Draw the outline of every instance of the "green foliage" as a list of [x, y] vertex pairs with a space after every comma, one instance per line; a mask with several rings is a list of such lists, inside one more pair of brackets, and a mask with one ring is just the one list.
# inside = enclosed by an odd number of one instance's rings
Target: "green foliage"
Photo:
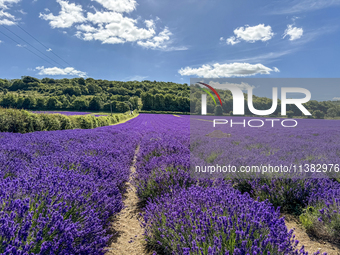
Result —
[[101, 98], [97, 96], [92, 98], [89, 104], [89, 110], [99, 111], [103, 109], [103, 102]]
[[293, 118], [294, 114], [294, 112], [290, 110], [286, 112], [286, 114], [288, 118]]
[[[125, 82], [119, 81], [97, 80], [90, 78], [57, 79], [45, 78], [40, 80], [29, 76], [25, 76], [20, 79], [8, 80], [0, 79], [0, 106], [7, 108], [46, 110], [90, 110], [110, 112], [110, 104], [113, 112], [124, 112], [128, 110], [142, 109], [144, 111], [163, 111], [164, 113], [179, 112], [186, 113], [191, 111], [200, 114], [201, 108], [201, 90], [192, 86], [185, 84], [180, 84], [169, 82], [145, 81], [129, 81]], [[312, 100], [304, 104], [307, 109], [315, 115], [322, 116], [318, 111], [320, 111], [331, 118], [340, 117], [339, 103], [329, 101], [323, 102]], [[223, 103], [223, 107], [222, 112], [227, 113], [231, 112], [233, 105], [233, 99], [230, 91], [217, 89]], [[261, 110], [266, 110], [271, 108], [272, 104], [272, 100], [268, 98], [253, 96], [253, 104], [256, 109]], [[301, 112], [295, 105], [287, 104], [287, 116], [302, 116]], [[215, 105], [212, 99], [208, 96], [207, 101], [207, 112], [211, 114], [215, 112]], [[278, 99], [278, 106], [272, 117], [279, 116], [281, 111], [281, 103]], [[248, 108], [247, 100], [245, 100], [245, 115], [253, 115]], [[35, 105], [29, 102], [23, 103], [28, 96], [36, 100]]]
[[323, 111], [319, 110], [315, 110], [313, 113], [313, 117], [319, 119], [323, 119], [325, 115], [325, 113]]
[[336, 204], [330, 205], [326, 205], [321, 203], [314, 206], [310, 206], [304, 210], [303, 214], [301, 214], [299, 218], [301, 223], [306, 229], [307, 233], [322, 239], [338, 243], [340, 242], [340, 238], [339, 234], [340, 228], [340, 217], [337, 212], [338, 208]]
[[216, 105], [218, 106], [215, 106], [214, 114], [217, 116], [222, 116], [223, 114], [223, 110], [221, 106], [220, 105]]
[[84, 110], [88, 109], [89, 104], [88, 101], [85, 100], [85, 98], [79, 98], [79, 97], [75, 99], [72, 104], [72, 108], [76, 110]]
[[129, 119], [139, 114], [135, 110], [133, 114], [120, 114], [109, 116], [104, 116], [96, 117], [91, 115], [68, 116], [60, 114], [39, 114], [31, 113], [25, 110], [7, 109], [0, 108], [0, 132], [26, 133], [30, 132], [39, 131], [64, 130], [69, 129], [79, 128], [84, 129], [90, 129], [98, 127], [111, 125]]
[[339, 117], [340, 115], [340, 105], [338, 105], [333, 107], [332, 107], [327, 110], [327, 117], [336, 118], [334, 117]]

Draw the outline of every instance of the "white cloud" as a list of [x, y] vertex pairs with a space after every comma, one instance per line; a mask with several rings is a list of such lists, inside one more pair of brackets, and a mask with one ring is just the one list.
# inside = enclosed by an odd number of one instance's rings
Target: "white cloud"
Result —
[[0, 21], [0, 25], [8, 25], [8, 26], [16, 24], [14, 23], [16, 22], [7, 19], [3, 19], [1, 20]]
[[0, 0], [0, 8], [3, 9], [7, 9], [13, 4], [15, 4], [21, 1], [22, 0]]
[[43, 66], [39, 66], [41, 67], [36, 67], [35, 70], [39, 70], [38, 76], [39, 75], [63, 75], [85, 77], [87, 76], [86, 72], [79, 71], [75, 69], [72, 67], [68, 67], [63, 69], [58, 67], [46, 68]]
[[14, 17], [13, 15], [9, 13], [4, 11], [5, 10], [0, 10], [0, 18], [4, 17], [7, 18], [11, 19], [15, 19], [15, 15]]
[[301, 38], [303, 34], [303, 29], [301, 28], [293, 27], [293, 25], [288, 25], [286, 30], [285, 31], [283, 35], [283, 38], [287, 37], [285, 36], [290, 36], [289, 40], [291, 41]]
[[86, 21], [85, 17], [83, 15], [82, 5], [77, 5], [73, 3], [69, 3], [68, 1], [58, 0], [57, 1], [61, 6], [61, 11], [60, 11], [58, 16], [54, 16], [52, 13], [46, 14], [44, 14], [40, 13], [39, 17], [45, 20], [51, 21], [49, 23], [52, 28], [67, 28], [71, 27], [74, 23], [78, 23]]
[[340, 101], [340, 97], [335, 97], [331, 100]]
[[0, 40], [0, 44], [4, 42]]
[[143, 21], [145, 22], [147, 28], [155, 28], [155, 22], [152, 20], [147, 20]]
[[226, 40], [227, 44], [232, 45], [234, 45], [240, 42], [240, 40], [236, 39], [235, 36], [232, 36]]
[[[101, 43], [109, 43], [114, 44], [119, 43], [132, 42], [152, 38], [155, 34], [155, 30], [151, 27], [147, 28], [138, 28], [136, 25], [137, 21], [127, 17], [124, 17], [121, 13], [109, 12], [97, 12], [94, 14], [88, 12], [88, 20], [94, 23], [94, 25], [88, 25], [82, 24], [76, 27], [78, 30], [76, 36], [81, 39], [88, 41], [93, 40], [98, 40], [103, 42]], [[148, 21], [149, 26], [151, 21]], [[96, 23], [100, 25], [95, 26]]]
[[162, 32], [161, 32], [156, 36], [151, 39], [144, 42], [142, 41], [138, 41], [137, 44], [143, 47], [150, 49], [164, 49], [168, 46], [165, 44], [164, 44], [165, 42], [170, 40], [170, 37], [172, 34], [166, 26]]
[[21, 0], [0, 0], [0, 25], [8, 25], [8, 26], [16, 24], [16, 19], [14, 15], [13, 15], [8, 12], [4, 11], [10, 8], [12, 4], [18, 3]]
[[120, 12], [127, 12], [127, 13], [131, 12], [135, 10], [137, 4], [135, 0], [93, 0], [91, 1], [95, 1], [101, 4], [102, 6], [111, 11]]
[[276, 67], [273, 68], [274, 72], [280, 72], [280, 70]]
[[202, 65], [201, 67], [197, 68], [186, 67], [179, 70], [178, 72], [183, 76], [196, 76], [206, 78], [213, 78], [234, 77], [241, 77], [254, 75], [259, 74], [269, 74], [272, 72], [276, 72], [280, 71], [276, 68], [272, 69], [261, 64], [238, 63], [222, 64], [216, 63], [212, 65]]
[[260, 24], [256, 26], [247, 26], [238, 28], [233, 31], [237, 38], [238, 38], [252, 43], [256, 41], [266, 41], [270, 40], [273, 36], [274, 34], [272, 31], [271, 26], [265, 26], [264, 24]]
[[45, 50], [49, 52], [53, 50], [50, 48], [49, 49]]
[[264, 42], [269, 40], [275, 35], [273, 34], [271, 26], [265, 26], [264, 24], [260, 24], [256, 26], [251, 26], [247, 25], [244, 27], [240, 27], [235, 29], [234, 32], [235, 36], [233, 36], [229, 37], [226, 41], [226, 43], [230, 45], [234, 45], [238, 43], [242, 40], [246, 41], [247, 42], [253, 43], [257, 41], [261, 41]]
[[[158, 50], [183, 50], [187, 47], [171, 47], [172, 39], [169, 37], [173, 35], [167, 27], [166, 27], [157, 34], [155, 21], [150, 19], [144, 21], [145, 27], [138, 26], [138, 23], [141, 18], [134, 19], [123, 15], [123, 12], [128, 13], [136, 9], [137, 4], [135, 0], [92, 0], [101, 4], [106, 10], [100, 11], [93, 7], [89, 7], [95, 12], [85, 12], [82, 6], [77, 4], [71, 3], [65, 0], [56, 0], [61, 6], [61, 10], [57, 16], [51, 13], [47, 14], [40, 14], [40, 17], [45, 20], [48, 20], [52, 28], [68, 28], [75, 26], [76, 29], [75, 36], [80, 39], [86, 41], [97, 40], [105, 44], [121, 44], [129, 42], [135, 42], [144, 48]], [[155, 20], [158, 21], [158, 16]]]

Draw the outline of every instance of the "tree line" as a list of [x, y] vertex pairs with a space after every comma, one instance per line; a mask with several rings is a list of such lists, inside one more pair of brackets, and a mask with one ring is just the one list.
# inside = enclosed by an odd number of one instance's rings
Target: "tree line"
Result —
[[140, 82], [138, 81], [130, 81], [124, 82], [120, 81], [96, 80], [92, 78], [55, 79], [47, 78], [39, 79], [29, 76], [25, 76], [20, 79], [7, 80], [5, 79], [0, 79], [0, 106], [7, 108], [12, 108], [34, 110], [82, 110], [124, 112], [135, 109], [147, 110], [189, 112], [189, 100], [190, 88], [185, 84], [179, 84], [171, 82], [161, 82], [145, 80]]
[[[7, 108], [11, 108], [33, 110], [65, 110], [88, 111], [124, 112], [136, 109], [150, 112], [159, 111], [164, 112], [201, 113], [200, 104], [202, 91], [195, 85], [180, 84], [171, 82], [164, 82], [144, 80], [145, 81], [112, 81], [89, 78], [55, 79], [47, 78], [39, 79], [28, 76], [24, 76], [19, 79], [8, 80], [4, 79], [0, 79], [0, 106]], [[331, 101], [320, 102], [312, 100], [304, 105], [313, 115], [314, 118], [332, 117], [340, 117], [340, 103]], [[232, 115], [233, 98], [230, 90], [217, 90], [223, 102], [223, 109], [219, 104], [215, 105], [212, 99], [208, 96], [207, 107], [208, 113], [228, 114]], [[272, 100], [268, 98], [253, 96], [253, 104], [256, 109], [261, 110], [265, 110], [271, 108]], [[295, 105], [287, 105], [287, 117], [298, 116], [302, 116], [301, 112]], [[280, 116], [281, 108], [281, 103], [278, 99], [278, 107], [272, 116]], [[248, 108], [247, 100], [247, 96], [245, 93], [245, 111], [246, 115], [252, 115]]]

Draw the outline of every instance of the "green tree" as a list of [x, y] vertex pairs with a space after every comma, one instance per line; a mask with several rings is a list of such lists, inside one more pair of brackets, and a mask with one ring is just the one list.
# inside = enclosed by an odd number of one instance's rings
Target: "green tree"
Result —
[[54, 110], [59, 109], [60, 103], [57, 99], [56, 97], [49, 97], [46, 103], [46, 105], [47, 109], [52, 110]]
[[85, 85], [85, 79], [81, 77], [81, 78], [78, 79], [78, 84], [83, 85]]
[[143, 106], [142, 110], [152, 110], [153, 108], [153, 95], [149, 93], [142, 93], [141, 98]]
[[338, 106], [330, 108], [327, 110], [327, 116], [333, 118], [340, 116], [340, 107]]
[[292, 118], [294, 116], [294, 112], [289, 110], [290, 111], [286, 111], [286, 114], [288, 118]]
[[123, 113], [129, 111], [130, 109], [129, 105], [125, 102], [117, 102], [116, 109], [117, 107], [117, 111]]
[[98, 111], [103, 109], [103, 102], [100, 97], [93, 97], [90, 102], [89, 105], [89, 109], [91, 110]]
[[215, 105], [214, 114], [217, 116], [222, 116], [223, 114], [223, 110], [221, 105], [217, 105], [216, 107]]
[[63, 94], [67, 94], [71, 96], [73, 96], [71, 95], [80, 96], [81, 94], [81, 89], [77, 86], [68, 86], [70, 87], [66, 87], [63, 91]]
[[95, 95], [96, 93], [100, 93], [102, 90], [98, 85], [94, 84], [89, 84], [86, 86], [88, 91], [90, 95]]
[[190, 110], [190, 102], [189, 98], [183, 97], [182, 96], [177, 98], [178, 108], [177, 110], [183, 112], [189, 112]]
[[11, 91], [23, 90], [27, 88], [28, 87], [26, 83], [25, 83], [21, 80], [15, 80], [12, 85], [9, 89]]
[[22, 108], [27, 109], [32, 109], [34, 108], [36, 104], [36, 100], [32, 97], [26, 97], [23, 102], [22, 107]]
[[39, 79], [32, 77], [28, 76], [24, 76], [23, 78], [22, 76], [22, 81], [25, 83], [31, 83], [35, 82], [39, 83], [40, 82]]
[[323, 119], [325, 115], [323, 111], [319, 110], [315, 110], [313, 113], [313, 117], [319, 119]]
[[79, 98], [77, 98], [73, 101], [72, 106], [75, 110], [86, 110], [88, 107], [88, 102], [83, 98], [77, 97]]
[[2, 98], [1, 102], [1, 106], [7, 108], [15, 108], [16, 106], [17, 98], [12, 94], [7, 94]]
[[42, 110], [46, 108], [46, 102], [45, 98], [39, 97], [41, 98], [37, 98], [36, 103], [36, 108], [40, 110]]
[[164, 97], [162, 94], [157, 94], [154, 96], [153, 105], [153, 109], [159, 111], [160, 111], [164, 110], [165, 106]]
[[16, 108], [18, 109], [22, 109], [23, 108], [23, 104], [25, 99], [26, 98], [20, 97], [19, 96], [16, 102]]

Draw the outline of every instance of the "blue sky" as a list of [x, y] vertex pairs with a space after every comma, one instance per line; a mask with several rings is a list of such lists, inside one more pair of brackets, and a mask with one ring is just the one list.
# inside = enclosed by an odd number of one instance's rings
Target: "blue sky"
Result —
[[[339, 77], [338, 63], [340, 58], [339, 44], [340, 34], [340, 0], [259, 1], [191, 0], [91, 0], [48, 1], [38, 0], [0, 0], [0, 77], [11, 79], [27, 75], [38, 77], [69, 78], [80, 76], [111, 80], [153, 80], [189, 83], [191, 77], [215, 78], [230, 77], [260, 77], [264, 78], [293, 77]], [[23, 31], [25, 30], [37, 39], [39, 43]], [[39, 58], [28, 50], [40, 55], [43, 59]], [[13, 38], [15, 42], [3, 34]], [[21, 37], [16, 37], [11, 31]]]

